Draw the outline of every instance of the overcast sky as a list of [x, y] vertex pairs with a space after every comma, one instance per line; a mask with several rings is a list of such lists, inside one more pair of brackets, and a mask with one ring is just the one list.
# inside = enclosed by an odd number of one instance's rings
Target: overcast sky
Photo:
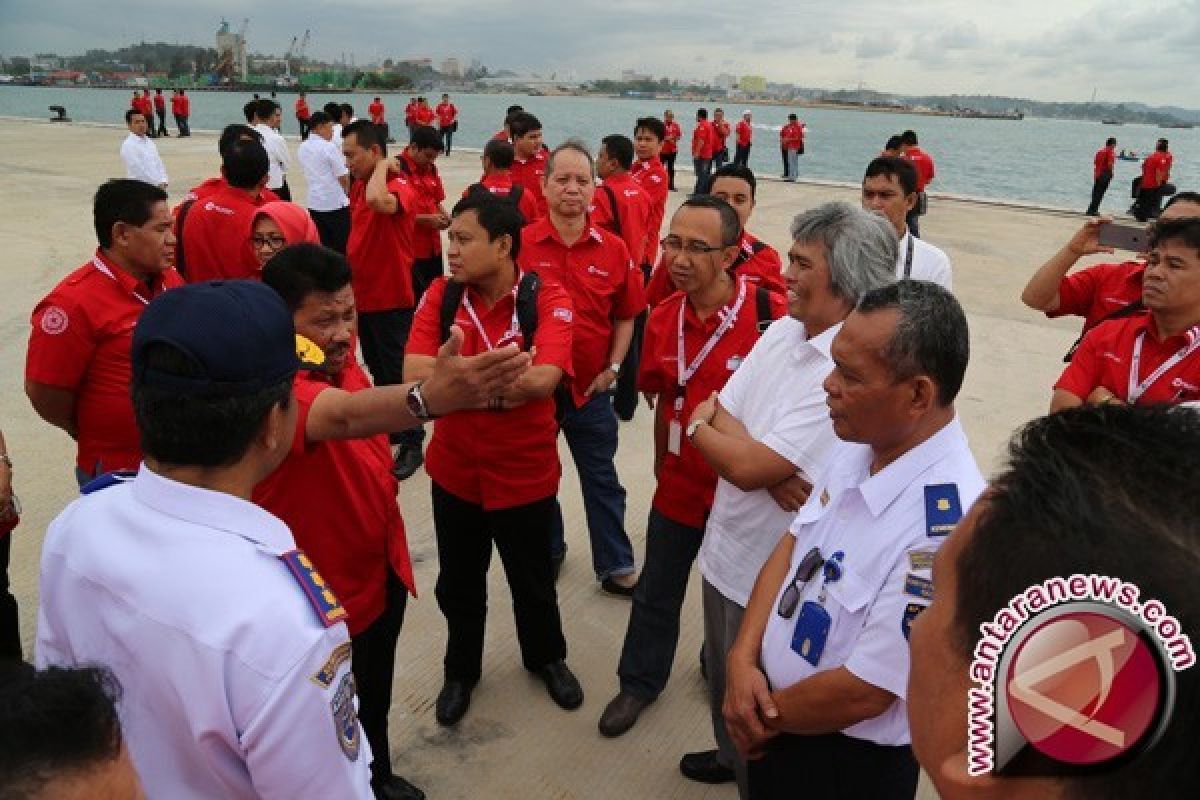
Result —
[[0, 0], [0, 55], [27, 55], [34, 51], [81, 52], [90, 47], [110, 48], [143, 39], [211, 45], [222, 15], [236, 27], [248, 15], [250, 51], [283, 53], [294, 36], [313, 30], [308, 55], [326, 59], [352, 55], [359, 64], [391, 57], [477, 58], [490, 67], [542, 73], [574, 71], [580, 78], [615, 76], [624, 68], [673, 77], [710, 79], [718, 73], [761, 74], [771, 80], [825, 88], [864, 87], [899, 93], [1016, 95], [1044, 100], [1087, 101], [1096, 88], [1098, 98], [1198, 107], [1200, 51], [1200, 0], [914, 0], [743, 0], [670, 2], [666, 0], [574, 0], [506, 2], [502, 0], [289, 0], [193, 0], [150, 3], [127, 0]]

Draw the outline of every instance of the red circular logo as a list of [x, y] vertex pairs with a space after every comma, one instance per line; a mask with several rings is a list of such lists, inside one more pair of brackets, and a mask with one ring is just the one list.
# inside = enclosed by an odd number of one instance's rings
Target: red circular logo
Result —
[[67, 314], [61, 307], [55, 306], [50, 306], [44, 311], [40, 324], [41, 328], [47, 335], [55, 335], [63, 333], [67, 330], [69, 323], [69, 319]]
[[1031, 745], [1055, 761], [1079, 765], [1091, 765], [1115, 759], [1138, 746], [1161, 716], [1165, 682], [1152, 643], [1114, 616], [1083, 610], [1059, 615], [1039, 625], [1022, 641], [1009, 664], [1004, 686], [1013, 722]]

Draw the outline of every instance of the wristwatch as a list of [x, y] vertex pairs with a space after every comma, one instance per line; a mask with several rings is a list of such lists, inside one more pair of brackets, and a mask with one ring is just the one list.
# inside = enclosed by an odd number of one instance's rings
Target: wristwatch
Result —
[[707, 424], [706, 420], [700, 419], [695, 419], [686, 427], [686, 436], [689, 441], [692, 440], [700, 426]]
[[421, 421], [433, 420], [434, 416], [430, 411], [420, 390], [424, 381], [419, 381], [410, 388], [406, 396], [406, 402], [409, 412], [417, 419]]
[[608, 369], [614, 373], [614, 375], [619, 375], [621, 367], [621, 365], [618, 361], [617, 363], [613, 363], [609, 365]]

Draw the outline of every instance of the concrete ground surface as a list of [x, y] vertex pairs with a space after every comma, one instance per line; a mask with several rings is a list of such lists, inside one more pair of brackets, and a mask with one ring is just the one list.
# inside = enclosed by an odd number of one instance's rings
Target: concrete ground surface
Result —
[[[713, 746], [705, 690], [696, 659], [703, 638], [697, 575], [689, 589], [675, 668], [666, 691], [626, 736], [607, 741], [596, 731], [597, 718], [617, 689], [615, 670], [629, 613], [629, 601], [603, 594], [594, 579], [576, 472], [564, 445], [562, 494], [570, 551], [558, 585], [571, 665], [586, 691], [582, 709], [562, 712], [520, 664], [507, 589], [500, 566], [492, 568], [485, 671], [466, 719], [453, 731], [437, 726], [432, 708], [440, 686], [445, 627], [432, 593], [437, 570], [428, 481], [423, 470], [402, 485], [400, 496], [421, 597], [410, 605], [399, 643], [391, 728], [394, 767], [435, 798], [734, 798], [733, 785], [710, 787], [684, 780], [676, 768], [681, 754]], [[0, 254], [0, 423], [15, 464], [15, 487], [26, 511], [14, 538], [11, 577], [21, 608], [22, 636], [30, 656], [36, 623], [38, 558], [45, 526], [75, 495], [72, 440], [37, 417], [21, 389], [30, 313], [36, 302], [63, 276], [89, 258], [95, 246], [90, 210], [93, 191], [103, 180], [125, 174], [117, 151], [126, 131], [109, 127], [53, 124], [0, 119]], [[1045, 411], [1065, 353], [1080, 325], [1075, 320], [1049, 321], [1021, 306], [1018, 293], [1031, 272], [1067, 239], [1083, 218], [1067, 213], [934, 198], [921, 226], [927, 239], [945, 250], [953, 260], [955, 292], [969, 313], [973, 357], [957, 407], [984, 473], [1001, 463], [1005, 441], [1017, 426]], [[653, 494], [651, 417], [643, 405], [632, 423], [622, 423], [618, 468], [629, 494], [626, 520], [640, 563], [647, 511]], [[828, 200], [858, 201], [856, 189], [829, 185], [790, 184], [763, 180], [750, 230], [782, 251], [789, 245], [788, 225], [794, 214]], [[157, 143], [170, 175], [172, 205], [192, 186], [219, 171], [215, 134], [201, 132], [188, 139], [160, 139]], [[451, 199], [479, 177], [478, 151], [456, 153], [438, 162]], [[296, 162], [288, 178], [299, 201], [307, 194]], [[679, 187], [689, 189], [693, 176], [681, 172]], [[924, 778], [920, 797], [936, 796]], [[670, 196], [672, 209], [686, 196], [681, 191]]]

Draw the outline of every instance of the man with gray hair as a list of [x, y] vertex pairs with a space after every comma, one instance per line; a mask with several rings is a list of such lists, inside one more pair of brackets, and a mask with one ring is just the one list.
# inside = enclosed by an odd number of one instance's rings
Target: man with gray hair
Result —
[[720, 477], [698, 559], [703, 582], [706, 667], [716, 749], [684, 755], [679, 767], [686, 777], [711, 784], [737, 779], [742, 797], [746, 797], [746, 769], [726, 731], [721, 709], [724, 697], [726, 655], [732, 645], [757, 573], [806, 498], [829, 450], [836, 441], [822, 384], [833, 368], [829, 346], [864, 293], [893, 282], [897, 238], [882, 218], [844, 203], [828, 203], [797, 216], [790, 227], [793, 239], [786, 272], [788, 315], [772, 324], [719, 394], [697, 407], [690, 419], [691, 443]]
[[747, 758], [749, 795], [766, 800], [795, 796], [797, 785], [816, 798], [913, 798], [918, 777], [906, 715], [909, 626], [933, 597], [932, 561], [937, 549], [985, 487], [953, 406], [968, 363], [969, 343], [966, 316], [952, 294], [934, 283], [906, 280], [866, 292], [834, 338], [829, 351], [835, 366], [824, 382], [834, 432], [842, 441], [833, 447], [802, 508], [758, 574], [728, 660], [723, 715], [738, 753]]

